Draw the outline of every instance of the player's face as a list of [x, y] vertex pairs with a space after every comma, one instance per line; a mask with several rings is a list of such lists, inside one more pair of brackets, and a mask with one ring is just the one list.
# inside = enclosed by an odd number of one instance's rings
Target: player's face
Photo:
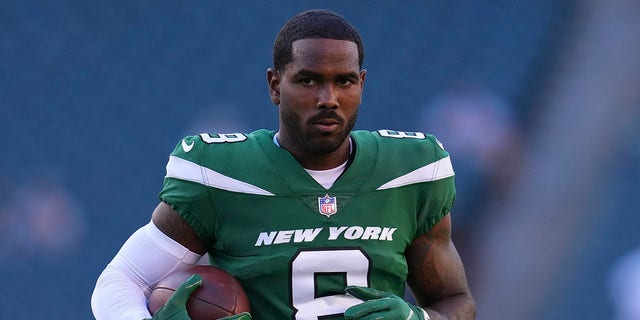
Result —
[[280, 142], [293, 151], [309, 155], [325, 155], [334, 152], [341, 146], [345, 146], [345, 142], [355, 124], [360, 103], [366, 71], [360, 69], [358, 61], [358, 49], [356, 44], [350, 41], [326, 39], [303, 39], [292, 42], [292, 60], [282, 72], [269, 71], [268, 76], [271, 91], [272, 101], [280, 107]]

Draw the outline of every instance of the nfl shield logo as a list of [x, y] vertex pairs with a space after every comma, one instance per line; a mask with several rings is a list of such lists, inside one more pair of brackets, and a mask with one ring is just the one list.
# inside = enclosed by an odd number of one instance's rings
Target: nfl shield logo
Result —
[[318, 197], [319, 213], [325, 216], [329, 217], [337, 212], [337, 201], [335, 197], [331, 197], [327, 194], [323, 197]]

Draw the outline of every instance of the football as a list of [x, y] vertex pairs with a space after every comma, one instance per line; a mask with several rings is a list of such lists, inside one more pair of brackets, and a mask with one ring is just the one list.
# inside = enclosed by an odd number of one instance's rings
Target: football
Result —
[[193, 274], [200, 274], [203, 280], [202, 285], [192, 293], [186, 305], [189, 316], [192, 320], [208, 320], [215, 319], [243, 312], [250, 312], [250, 308], [248, 299], [241, 285], [232, 275], [217, 267], [211, 266], [198, 265], [191, 268], [186, 272], [172, 273], [165, 277], [156, 285], [151, 294], [148, 301], [148, 308], [152, 315], [172, 296], [178, 286]]

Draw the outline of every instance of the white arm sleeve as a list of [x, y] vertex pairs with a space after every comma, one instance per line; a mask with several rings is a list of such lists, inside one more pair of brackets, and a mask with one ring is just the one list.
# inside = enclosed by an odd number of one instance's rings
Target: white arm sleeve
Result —
[[135, 232], [125, 243], [113, 259], [98, 278], [91, 300], [92, 311], [97, 320], [138, 320], [151, 317], [147, 307], [147, 299], [156, 283], [169, 273], [175, 270], [186, 268], [197, 263], [201, 256], [192, 252], [160, 231], [151, 221]]

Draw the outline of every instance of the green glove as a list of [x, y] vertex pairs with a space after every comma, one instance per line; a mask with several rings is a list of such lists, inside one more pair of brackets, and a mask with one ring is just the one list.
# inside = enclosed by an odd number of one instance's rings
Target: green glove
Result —
[[198, 274], [194, 274], [177, 288], [173, 295], [169, 299], [153, 316], [152, 320], [190, 320], [186, 308], [186, 303], [190, 296], [202, 283], [202, 277]]
[[429, 320], [428, 315], [420, 307], [411, 305], [401, 298], [393, 294], [367, 287], [349, 286], [344, 290], [349, 294], [365, 302], [353, 306], [347, 309], [344, 314], [345, 320], [399, 319], [404, 320]]
[[247, 312], [244, 312], [242, 313], [221, 318], [217, 319], [219, 320], [250, 320], [252, 319], [251, 315]]

